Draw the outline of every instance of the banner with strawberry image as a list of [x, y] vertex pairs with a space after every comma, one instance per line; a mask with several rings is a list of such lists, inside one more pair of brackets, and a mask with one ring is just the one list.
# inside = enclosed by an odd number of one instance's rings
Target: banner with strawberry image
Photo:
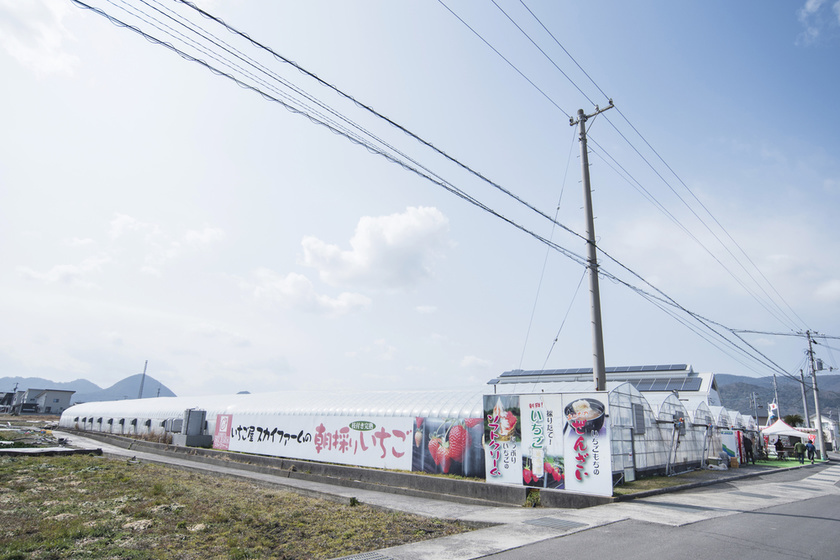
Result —
[[484, 441], [486, 480], [491, 483], [523, 485], [522, 465], [520, 453], [521, 432], [520, 413], [520, 397], [516, 395], [485, 395], [483, 404], [484, 414]]
[[563, 423], [562, 408], [562, 396], [553, 394], [541, 394], [520, 396], [522, 427], [521, 433], [522, 437], [521, 451], [523, 468], [522, 477], [524, 485], [538, 488], [563, 489], [565, 485], [562, 428]]
[[415, 419], [413, 439], [412, 470], [429, 473], [448, 474], [470, 477], [484, 478], [485, 474], [483, 453], [481, 445], [483, 422], [482, 418], [473, 418], [447, 419], [419, 417]]

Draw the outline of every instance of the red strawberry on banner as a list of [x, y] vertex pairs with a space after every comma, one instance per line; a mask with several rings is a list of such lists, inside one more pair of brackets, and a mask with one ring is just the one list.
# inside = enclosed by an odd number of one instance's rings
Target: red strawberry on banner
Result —
[[545, 462], [544, 467], [545, 471], [551, 475], [555, 482], [561, 482], [563, 478], [562, 474], [553, 464], [549, 462]]
[[459, 424], [455, 424], [450, 430], [448, 439], [449, 445], [449, 454], [452, 460], [462, 462], [464, 453], [467, 443], [467, 432], [465, 428]]
[[523, 468], [523, 479], [525, 483], [526, 484], [530, 484], [532, 481], [532, 479], [535, 483], [537, 479], [533, 476], [531, 470], [527, 468]]
[[481, 418], [469, 418], [465, 420], [465, 426], [469, 429], [474, 427], [478, 425], [482, 425], [483, 423], [483, 419]]
[[440, 465], [442, 468], [443, 473], [448, 474], [450, 469], [452, 460], [450, 456], [450, 450], [448, 444], [444, 442], [445, 443], [441, 443], [437, 449], [437, 458], [436, 463]]
[[442, 441], [439, 437], [435, 437], [430, 440], [428, 446], [429, 451], [436, 465], [440, 464], [439, 454], [438, 454]]
[[509, 410], [506, 413], [507, 426], [508, 425], [510, 431], [514, 431], [513, 430], [517, 421], [516, 417], [513, 413], [513, 412]]

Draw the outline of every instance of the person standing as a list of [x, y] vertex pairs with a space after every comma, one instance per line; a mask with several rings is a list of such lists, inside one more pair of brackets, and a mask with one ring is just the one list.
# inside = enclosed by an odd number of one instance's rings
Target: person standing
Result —
[[796, 456], [799, 460], [800, 464], [804, 464], [806, 448], [805, 443], [804, 445], [800, 439], [794, 446], [794, 452]]
[[753, 444], [751, 440], [748, 436], [744, 436], [743, 441], [744, 448], [745, 454], [745, 462], [755, 464], [755, 458], [753, 452]]
[[777, 459], [784, 459], [784, 445], [779, 437], [777, 439], [774, 445], [776, 451], [776, 455]]
[[805, 445], [807, 453], [808, 459], [810, 460], [811, 464], [814, 464], [815, 458], [815, 454], [816, 450], [815, 446], [813, 442], [809, 440], [809, 442]]

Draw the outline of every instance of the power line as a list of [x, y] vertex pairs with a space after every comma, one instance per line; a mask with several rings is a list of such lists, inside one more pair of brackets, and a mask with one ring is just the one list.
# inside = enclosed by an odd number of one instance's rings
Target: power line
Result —
[[[711, 234], [766, 297], [768, 302], [776, 309], [771, 309], [758, 295], [739, 278], [694, 235], [657, 201], [640, 183], [636, 182], [648, 199], [697, 243], [760, 305], [780, 322], [785, 322], [779, 313], [792, 324], [792, 320], [761, 284], [718, 236], [687, 202], [655, 168], [648, 160], [612, 122], [607, 115], [607, 120], [614, 129], [623, 139]], [[630, 121], [619, 108], [619, 114], [645, 144], [677, 179], [684, 188], [734, 245], [779, 299], [802, 324], [804, 323], [762, 272], [724, 227], [711, 213], [707, 208]], [[532, 44], [590, 103], [594, 104], [591, 98], [559, 66], [534, 40], [495, 0], [490, 0]], [[521, 0], [521, 4], [577, 67], [590, 81], [604, 97], [608, 96], [531, 9]], [[495, 48], [457, 15], [455, 16], [497, 53]], [[528, 83], [535, 84], [528, 78]], [[553, 105], [558, 105], [551, 100]]]
[[[585, 265], [585, 259], [579, 255], [540, 235], [486, 205], [462, 190], [406, 161], [402, 153], [393, 154], [350, 132], [333, 122], [304, 108], [297, 107], [275, 95], [271, 95], [255, 85], [247, 83], [228, 72], [222, 71], [211, 64], [195, 57], [176, 47], [112, 16], [79, 0], [73, 0], [75, 4], [106, 18], [117, 26], [131, 30], [154, 44], [165, 47], [188, 61], [199, 64], [215, 74], [229, 79], [241, 87], [255, 92], [265, 99], [279, 104], [291, 112], [304, 116], [314, 123], [319, 124], [378, 155], [410, 171], [511, 225], [566, 256], [581, 265]], [[670, 307], [685, 314], [713, 334], [746, 355], [755, 360], [762, 361], [755, 354], [762, 355], [753, 349], [749, 351], [739, 347], [720, 333], [715, 327], [729, 330], [723, 326], [688, 310], [658, 289], [652, 286], [643, 278], [603, 251], [604, 255], [623, 269], [653, 288], [659, 295], [648, 293], [608, 272], [602, 268], [600, 274], [635, 291], [661, 307]], [[571, 232], [560, 223], [556, 224]], [[538, 211], [541, 216], [546, 215]]]
[[568, 119], [572, 116], [563, 109], [546, 93], [529, 78], [515, 65], [497, 49], [462, 18], [446, 4], [441, 0], [437, 0], [440, 4], [473, 33], [503, 60], [524, 79], [530, 84], [540, 93], [556, 108], [564, 114]]
[[[521, 370], [524, 359], [530, 334], [537, 308], [540, 294], [551, 249], [546, 247], [546, 252], [542, 267], [529, 322], [522, 351], [520, 358], [519, 367]], [[558, 218], [567, 177], [577, 133], [573, 131], [570, 144], [560, 192], [556, 206], [554, 218], [556, 222]], [[571, 300], [574, 300], [580, 286], [580, 282]], [[553, 239], [554, 231], [553, 225], [549, 239]], [[564, 317], [563, 323], [566, 323]], [[556, 344], [557, 337], [554, 340]], [[569, 310], [566, 314], [568, 317]], [[551, 350], [548, 351], [550, 356]], [[586, 270], [584, 268], [584, 276]], [[562, 323], [560, 328], [562, 330]]]
[[[353, 98], [332, 85], [328, 85], [333, 89], [349, 99], [353, 99], [354, 102], [372, 112], [381, 118], [385, 118], [390, 123], [404, 131], [409, 133], [413, 137], [419, 140], [424, 144], [428, 146], [432, 146], [435, 151], [444, 155], [449, 159], [456, 162], [461, 166], [468, 169], [468, 167], [435, 148], [428, 142], [407, 131], [404, 127], [398, 125], [393, 121], [382, 116], [368, 107], [368, 105], [360, 104]], [[232, 32], [247, 38], [251, 42], [263, 49], [266, 49], [275, 56], [280, 58], [285, 61], [288, 61], [272, 50], [254, 41], [244, 33], [234, 29], [219, 19], [196, 7], [186, 0], [178, 0], [183, 4], [187, 5], [213, 20], [218, 22], [227, 28]], [[527, 203], [507, 190], [489, 180], [487, 181], [492, 184], [510, 196], [512, 196], [518, 201], [524, 204], [529, 208], [563, 228], [577, 236], [583, 238], [580, 235], [572, 231], [561, 224], [544, 213], [536, 209], [534, 206]], [[500, 56], [524, 77], [524, 74], [520, 71], [496, 49], [461, 18], [445, 4], [439, 0], [442, 5], [448, 10], [483, 41]], [[601, 250], [606, 256], [618, 264], [620, 264], [618, 261]], [[309, 75], [313, 76], [315, 75], [303, 70], [300, 66], [295, 64], [295, 67], [305, 72]], [[553, 104], [565, 114], [567, 114], [554, 103]], [[528, 80], [533, 85], [539, 89], [534, 83]], [[542, 93], [548, 97], [542, 90], [538, 90]], [[407, 157], [405, 154], [401, 154], [402, 157]], [[639, 275], [632, 273], [636, 276], [641, 279]], [[317, 79], [325, 84], [320, 78]], [[485, 178], [479, 174], [475, 175]], [[630, 271], [625, 266], [624, 268]]]
[[[594, 101], [589, 98], [586, 94], [554, 61], [530, 36], [495, 0], [491, 0], [501, 13], [505, 15], [510, 22], [531, 42], [533, 46], [539, 50], [543, 55], [555, 68], [559, 72], [586, 98], [590, 105], [597, 105]], [[566, 116], [571, 118], [569, 115]], [[523, 6], [528, 7], [523, 4]]]

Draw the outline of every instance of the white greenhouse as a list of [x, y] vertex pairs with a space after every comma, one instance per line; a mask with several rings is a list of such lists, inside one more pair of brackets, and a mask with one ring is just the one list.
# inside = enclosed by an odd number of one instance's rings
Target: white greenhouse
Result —
[[[497, 484], [513, 484], [599, 495], [612, 495], [613, 484], [647, 475], [668, 474], [706, 466], [707, 460], [726, 452], [740, 458], [741, 432], [746, 432], [755, 440], [756, 420], [721, 407], [713, 373], [696, 373], [689, 365], [678, 365], [607, 368], [607, 391], [594, 392], [591, 369], [523, 371], [514, 369], [476, 388], [435, 391], [341, 392], [311, 391], [142, 399], [77, 404], [62, 413], [60, 428], [125, 436], [166, 439], [177, 445], [213, 447], [217, 449], [367, 467], [459, 474]], [[735, 451], [729, 439], [734, 432], [738, 437]]]

